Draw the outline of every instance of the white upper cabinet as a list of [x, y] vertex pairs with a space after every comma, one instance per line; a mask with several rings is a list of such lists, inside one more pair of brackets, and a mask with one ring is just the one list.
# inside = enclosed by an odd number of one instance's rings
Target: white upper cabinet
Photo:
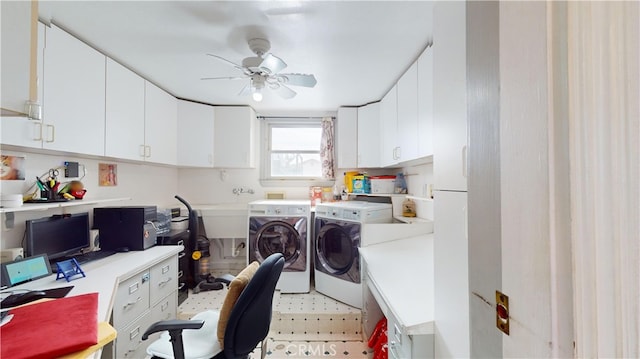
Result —
[[419, 58], [417, 62], [418, 97], [417, 101], [418, 109], [418, 120], [417, 124], [418, 146], [417, 157], [433, 156], [433, 47], [427, 47]]
[[397, 85], [394, 85], [392, 89], [383, 97], [380, 103], [380, 165], [384, 167], [395, 165], [399, 162], [398, 153], [397, 118]]
[[418, 124], [418, 93], [417, 62], [414, 62], [398, 81], [397, 86], [397, 104], [398, 142], [399, 150], [396, 152], [399, 162], [411, 160], [418, 158], [418, 136], [417, 132]]
[[196, 103], [182, 100], [178, 100], [178, 157], [177, 162], [179, 166], [200, 167], [213, 167], [214, 143], [214, 122], [215, 112], [213, 106]]
[[380, 166], [380, 103], [376, 102], [358, 108], [357, 122], [358, 144], [358, 156], [357, 167], [362, 168], [371, 168]]
[[105, 156], [134, 160], [140, 160], [145, 159], [141, 154], [140, 146], [144, 143], [145, 117], [145, 80], [138, 75], [111, 59], [107, 58], [106, 71], [106, 101]]
[[[42, 138], [43, 125], [42, 120], [27, 119], [24, 117], [3, 117], [0, 118], [1, 131], [0, 129], [1, 138], [0, 141], [2, 144], [36, 148], [42, 148], [43, 139]], [[37, 22], [37, 54], [36, 58], [37, 66], [37, 79], [43, 79], [44, 63], [45, 29], [45, 25]], [[37, 91], [37, 97], [42, 105], [43, 93], [43, 86], [38, 86]], [[2, 73], [3, 78], [2, 83], [5, 84], [4, 71]], [[4, 7], [5, 2], [1, 3]]]
[[215, 106], [214, 135], [214, 166], [218, 168], [255, 168], [255, 146], [257, 126], [257, 121], [255, 111], [251, 108], [247, 106]]
[[38, 7], [36, 1], [0, 1], [1, 23], [0, 60], [2, 77], [0, 96], [2, 115], [13, 116], [25, 114], [25, 105], [28, 100], [37, 101], [36, 94], [36, 74], [31, 62], [36, 57], [34, 44], [37, 40], [36, 28]]
[[105, 56], [89, 46], [57, 27], [53, 25], [46, 32], [46, 40], [44, 68], [44, 117], [43, 135], [44, 139], [43, 148], [47, 149], [94, 155], [104, 155], [105, 121]]
[[145, 117], [144, 145], [140, 147], [146, 161], [165, 164], [176, 165], [177, 161], [177, 99], [162, 89], [145, 80]]
[[337, 114], [335, 139], [336, 144], [337, 162], [337, 167], [348, 169], [357, 167], [358, 139], [357, 135], [358, 127], [358, 108], [354, 107], [339, 107]]
[[466, 80], [466, 32], [465, 3], [448, 2], [439, 2], [434, 9], [433, 44], [433, 76], [434, 82], [433, 105], [434, 127], [434, 183], [435, 189], [444, 189], [466, 191], [467, 187], [466, 168], [467, 134], [467, 103]]

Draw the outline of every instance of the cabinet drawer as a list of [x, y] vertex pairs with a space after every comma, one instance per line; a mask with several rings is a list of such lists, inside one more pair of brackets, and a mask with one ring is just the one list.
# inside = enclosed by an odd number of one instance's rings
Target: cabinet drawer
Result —
[[391, 313], [387, 318], [388, 323], [387, 328], [389, 355], [390, 358], [412, 358], [412, 350], [411, 337], [404, 332], [403, 331], [401, 326]]
[[177, 292], [174, 292], [165, 297], [152, 307], [151, 312], [152, 322], [155, 322], [163, 320], [167, 320], [176, 319], [177, 315]]
[[177, 256], [174, 256], [156, 265], [150, 269], [151, 283], [151, 300], [152, 306], [163, 298], [170, 294], [172, 292], [176, 291], [178, 287], [178, 263]]
[[145, 314], [123, 329], [119, 330], [115, 343], [116, 348], [115, 350], [116, 356], [114, 357], [120, 359], [129, 358], [146, 358], [146, 348], [152, 342], [148, 340], [143, 341], [141, 337], [147, 329], [152, 323], [150, 310], [145, 313]]
[[113, 323], [116, 330], [119, 330], [131, 322], [149, 308], [149, 304], [150, 286], [149, 288], [150, 276], [149, 271], [145, 271], [134, 276], [120, 283], [117, 290], [113, 311]]

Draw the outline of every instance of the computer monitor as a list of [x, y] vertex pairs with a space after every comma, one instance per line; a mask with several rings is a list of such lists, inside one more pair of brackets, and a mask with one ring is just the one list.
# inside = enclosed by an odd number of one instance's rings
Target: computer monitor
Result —
[[10, 287], [28, 281], [38, 279], [51, 274], [51, 267], [46, 255], [43, 254], [38, 256], [30, 257], [7, 263], [0, 264], [1, 285]]
[[90, 237], [89, 216], [88, 212], [74, 214], [56, 215], [49, 217], [41, 218], [26, 221], [26, 252], [27, 256], [35, 256], [43, 254], [47, 255], [50, 261], [55, 261], [76, 253], [90, 245]]

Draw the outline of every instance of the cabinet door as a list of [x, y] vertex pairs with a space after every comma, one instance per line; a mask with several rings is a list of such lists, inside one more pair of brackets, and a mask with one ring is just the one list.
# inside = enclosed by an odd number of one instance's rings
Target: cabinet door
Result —
[[44, 82], [44, 121], [46, 125], [45, 138], [42, 148], [94, 155], [104, 155], [105, 121], [105, 56], [59, 28], [53, 25], [46, 32], [46, 41], [44, 71], [46, 78]]
[[208, 167], [213, 167], [214, 133], [214, 107], [212, 106], [182, 100], [178, 100], [178, 121], [179, 125], [177, 129], [178, 135], [178, 157], [177, 162], [179, 166]]
[[414, 62], [398, 81], [397, 86], [398, 144], [400, 148], [398, 153], [399, 161], [406, 161], [418, 158], [418, 138], [417, 134], [418, 112], [418, 107], [417, 103], [418, 99], [417, 62]]
[[105, 156], [135, 160], [142, 160], [140, 147], [144, 142], [144, 119], [145, 83], [144, 79], [111, 59], [107, 58], [106, 71], [106, 95]]
[[380, 102], [358, 107], [358, 119], [357, 123], [358, 135], [358, 167], [364, 168], [379, 167], [380, 163]]
[[434, 86], [437, 90], [434, 94], [434, 185], [436, 189], [467, 190], [466, 166], [467, 124], [466, 65], [466, 37], [465, 2], [440, 2], [434, 8], [434, 27], [433, 64]]
[[418, 102], [418, 121], [417, 125], [418, 145], [418, 157], [433, 156], [433, 52], [430, 46], [421, 55], [418, 60]]
[[32, 18], [31, 9], [38, 4], [30, 1], [0, 1], [1, 27], [1, 49], [0, 53], [1, 59], [0, 63], [2, 76], [0, 96], [0, 106], [3, 111], [3, 115], [17, 115], [25, 112], [25, 104], [30, 98], [31, 71], [30, 66], [30, 59], [36, 55], [31, 53], [31, 43], [37, 39], [32, 34], [32, 24], [37, 20]]
[[380, 157], [381, 155], [380, 164], [384, 167], [394, 165], [398, 163], [398, 158], [397, 154], [398, 150], [397, 133], [397, 85], [394, 85], [390, 91], [384, 96], [380, 104]]
[[145, 81], [145, 146], [144, 153], [146, 161], [174, 165], [177, 163], [177, 99], [171, 95], [148, 81]]
[[336, 140], [337, 167], [348, 169], [357, 167], [357, 125], [358, 109], [355, 107], [340, 107], [338, 110], [336, 124], [336, 132], [335, 136]]
[[[11, 145], [35, 148], [42, 148], [43, 136], [43, 124], [41, 120], [28, 119], [25, 117], [3, 117], [0, 117], [0, 143], [7, 145]], [[45, 28], [44, 24], [38, 22], [37, 27], [38, 32], [37, 35], [37, 83], [41, 83], [43, 78], [44, 64]], [[37, 98], [41, 105], [43, 97], [43, 85], [37, 86]], [[4, 70], [2, 83], [5, 84], [4, 74]], [[4, 11], [4, 1], [2, 4]]]
[[232, 107], [220, 106], [215, 108], [214, 135], [214, 166], [220, 168], [255, 168], [255, 155], [254, 146], [256, 126], [256, 115], [252, 108], [244, 106]]

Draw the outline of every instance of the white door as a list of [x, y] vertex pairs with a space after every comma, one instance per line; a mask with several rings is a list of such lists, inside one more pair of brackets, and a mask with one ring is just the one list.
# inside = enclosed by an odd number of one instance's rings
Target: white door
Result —
[[469, 290], [468, 267], [467, 212], [467, 193], [451, 191], [434, 191], [434, 288], [435, 358], [468, 358], [470, 354]]
[[147, 81], [145, 81], [145, 160], [151, 162], [175, 165], [177, 158], [177, 99], [160, 88]]
[[380, 161], [380, 103], [374, 103], [358, 108], [358, 119], [357, 123], [358, 139], [358, 167], [363, 168], [380, 167]]

